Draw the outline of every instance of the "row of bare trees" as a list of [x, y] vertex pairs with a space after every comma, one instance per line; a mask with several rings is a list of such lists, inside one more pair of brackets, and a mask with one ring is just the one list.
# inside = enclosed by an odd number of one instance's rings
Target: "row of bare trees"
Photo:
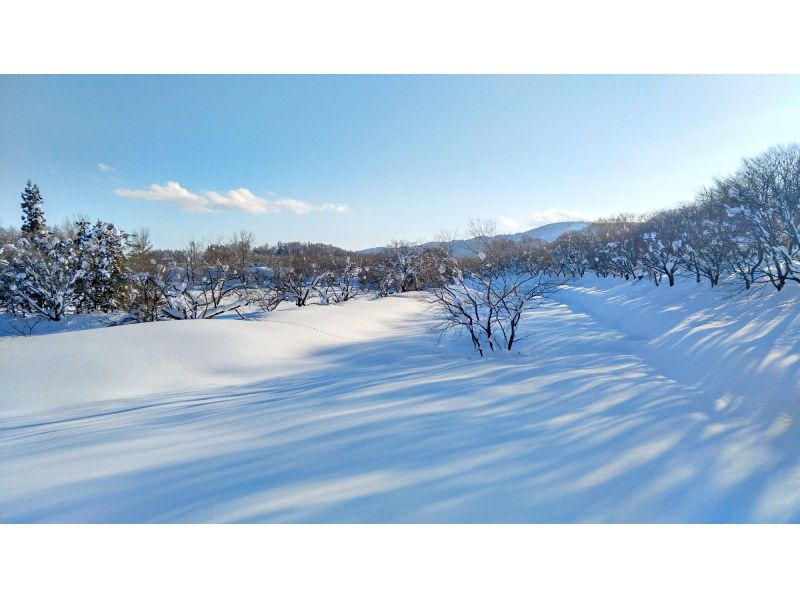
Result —
[[439, 247], [422, 248], [409, 242], [395, 241], [385, 250], [375, 253], [354, 252], [319, 243], [280, 243], [274, 246], [256, 246], [250, 233], [236, 233], [228, 242], [219, 241], [209, 244], [191, 241], [181, 250], [161, 251], [153, 249], [147, 229], [128, 236], [127, 254], [129, 307], [123, 322], [162, 320], [212, 318], [228, 312], [238, 312], [247, 305], [265, 311], [273, 310], [285, 300], [301, 308], [313, 302], [322, 304], [341, 303], [368, 292], [383, 296], [444, 284], [439, 265], [446, 253]]
[[694, 201], [674, 209], [660, 211], [647, 217], [624, 215], [595, 221], [582, 230], [565, 233], [548, 248], [554, 272], [582, 277], [588, 270], [601, 277], [618, 276], [627, 279], [650, 278], [656, 285], [666, 280], [671, 287], [679, 275], [699, 281], [706, 280], [713, 287], [726, 280], [739, 280], [747, 290], [756, 285], [768, 285], [780, 291], [789, 282], [800, 283], [800, 144], [775, 146], [755, 158], [745, 159], [736, 174], [715, 180], [711, 186], [702, 190]]

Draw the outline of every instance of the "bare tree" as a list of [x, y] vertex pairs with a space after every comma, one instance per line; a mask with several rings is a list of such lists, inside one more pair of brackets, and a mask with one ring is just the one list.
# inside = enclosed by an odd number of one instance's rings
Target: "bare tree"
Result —
[[201, 275], [202, 265], [205, 248], [203, 244], [192, 239], [184, 247], [181, 253], [183, 260], [184, 276], [186, 281], [193, 285]]
[[589, 257], [591, 249], [589, 238], [583, 231], [568, 231], [557, 238], [553, 243], [553, 251], [556, 263], [561, 274], [566, 276], [579, 277], [584, 275], [589, 265]]
[[320, 302], [324, 304], [345, 302], [356, 297], [361, 293], [363, 286], [361, 274], [363, 268], [350, 256], [332, 258], [329, 270], [317, 289], [320, 298]]
[[482, 221], [471, 225], [473, 236], [471, 241], [477, 253], [475, 258], [457, 261], [450, 256], [450, 274], [447, 284], [432, 288], [426, 298], [436, 312], [436, 321], [430, 330], [441, 335], [465, 333], [469, 335], [472, 345], [482, 357], [486, 351], [504, 350], [511, 351], [526, 335], [520, 335], [520, 327], [524, 313], [538, 306], [545, 297], [556, 289], [562, 281], [542, 267], [543, 262], [534, 258], [522, 247], [506, 239], [493, 239], [491, 222]]
[[456, 251], [458, 244], [458, 234], [457, 230], [442, 229], [434, 235], [434, 243], [443, 250], [444, 250], [447, 255], [451, 256], [455, 256]]
[[728, 214], [738, 218], [750, 243], [759, 246], [764, 257], [758, 268], [760, 276], [779, 290], [790, 280], [800, 283], [800, 144], [794, 143], [786, 146], [774, 146], [755, 158], [745, 159], [742, 167], [735, 176], [717, 184], [728, 189], [729, 205]]
[[254, 243], [255, 241], [254, 235], [250, 232], [242, 230], [232, 235], [229, 247], [231, 255], [232, 265], [243, 279], [248, 277], [250, 269], [253, 264]]
[[733, 252], [734, 232], [730, 222], [727, 218], [724, 204], [709, 190], [704, 190], [699, 194], [697, 202], [682, 208], [686, 242], [684, 246], [683, 259], [686, 269], [694, 272], [696, 281], [700, 282], [702, 278], [708, 279], [712, 287], [717, 285], [725, 271], [729, 255]]
[[170, 275], [168, 268], [157, 260], [150, 237], [149, 229], [141, 228], [129, 236], [127, 260], [130, 273], [127, 294], [127, 314], [120, 319], [119, 323], [157, 321], [161, 315], [163, 309], [167, 304], [163, 290]]
[[327, 264], [328, 260], [326, 256], [304, 251], [294, 253], [278, 255], [273, 258], [272, 269], [275, 279], [276, 288], [289, 300], [294, 302], [297, 307], [305, 306], [312, 297], [319, 295], [319, 291], [324, 285], [325, 281], [330, 275], [330, 270]]
[[686, 252], [686, 239], [685, 224], [682, 220], [680, 210], [670, 210], [656, 213], [647, 221], [643, 235], [645, 246], [642, 258], [644, 268], [658, 285], [664, 275], [668, 278], [669, 286], [675, 286], [675, 275], [683, 263]]
[[420, 286], [419, 281], [419, 270], [421, 250], [418, 244], [405, 240], [393, 240], [389, 245], [389, 259], [392, 272], [392, 278], [397, 292], [403, 292], [419, 290]]

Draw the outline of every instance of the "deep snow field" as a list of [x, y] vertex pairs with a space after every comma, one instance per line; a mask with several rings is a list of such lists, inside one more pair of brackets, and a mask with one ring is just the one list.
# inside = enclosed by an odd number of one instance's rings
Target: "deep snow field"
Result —
[[72, 319], [56, 334], [45, 326], [32, 337], [0, 337], [0, 522], [800, 522], [800, 285], [750, 296], [680, 280], [676, 287], [585, 278], [527, 316], [526, 329], [535, 333], [514, 355], [474, 356], [466, 338], [443, 346], [425, 330], [431, 316], [413, 294], [376, 300], [365, 297], [341, 305], [290, 307], [246, 321], [234, 318], [103, 327], [96, 321]]

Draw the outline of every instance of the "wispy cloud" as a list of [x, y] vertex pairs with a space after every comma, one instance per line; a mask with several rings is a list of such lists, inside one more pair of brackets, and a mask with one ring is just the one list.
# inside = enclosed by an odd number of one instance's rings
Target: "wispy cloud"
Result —
[[558, 208], [548, 208], [542, 211], [535, 211], [530, 214], [529, 219], [530, 224], [537, 226], [556, 222], [573, 221], [592, 221], [596, 217], [586, 213]]
[[343, 212], [348, 209], [346, 205], [329, 203], [317, 205], [301, 200], [289, 198], [274, 199], [266, 199], [258, 196], [246, 188], [233, 189], [225, 192], [205, 191], [198, 193], [190, 191], [174, 181], [168, 181], [165, 185], [153, 184], [144, 189], [116, 189], [115, 192], [118, 196], [130, 199], [177, 204], [183, 211], [207, 213], [222, 209], [235, 210], [255, 214], [290, 212], [300, 215], [305, 215], [315, 211], [324, 211]]
[[116, 172], [116, 169], [106, 164], [102, 163], [98, 163], [97, 165], [99, 169], [103, 172], [111, 173]]
[[313, 205], [305, 201], [288, 198], [282, 198], [284, 199], [273, 200], [272, 203], [276, 210], [277, 211], [284, 209], [288, 210], [297, 214], [304, 215], [309, 213], [315, 209]]
[[338, 203], [326, 203], [321, 205], [318, 209], [324, 212], [330, 211], [334, 212], [339, 213], [345, 212], [349, 210], [348, 206]]

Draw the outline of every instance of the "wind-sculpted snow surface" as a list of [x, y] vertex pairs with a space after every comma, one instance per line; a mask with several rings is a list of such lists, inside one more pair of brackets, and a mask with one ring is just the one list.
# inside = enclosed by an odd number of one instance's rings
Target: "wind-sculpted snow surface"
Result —
[[793, 288], [758, 299], [705, 289], [685, 280], [671, 288], [586, 279], [527, 316], [526, 326], [536, 334], [514, 354], [475, 357], [467, 339], [443, 348], [426, 331], [430, 316], [412, 295], [279, 310], [260, 319], [154, 323], [0, 340], [0, 517], [3, 521], [118, 522], [636, 522], [800, 521], [800, 295]]

